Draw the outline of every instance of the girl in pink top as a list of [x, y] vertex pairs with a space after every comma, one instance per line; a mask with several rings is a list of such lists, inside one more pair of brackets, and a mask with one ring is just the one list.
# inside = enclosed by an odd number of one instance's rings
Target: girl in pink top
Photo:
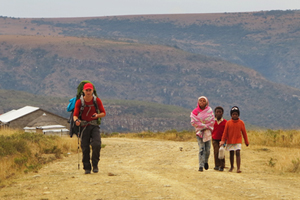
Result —
[[203, 171], [203, 166], [206, 170], [209, 168], [208, 164], [208, 160], [210, 153], [211, 141], [210, 143], [211, 138], [211, 134], [214, 126], [214, 115], [212, 110], [206, 97], [202, 96], [198, 98], [198, 103], [196, 108], [192, 111], [190, 116], [191, 118], [191, 125], [195, 127], [197, 140], [198, 141], [199, 151], [199, 171]]

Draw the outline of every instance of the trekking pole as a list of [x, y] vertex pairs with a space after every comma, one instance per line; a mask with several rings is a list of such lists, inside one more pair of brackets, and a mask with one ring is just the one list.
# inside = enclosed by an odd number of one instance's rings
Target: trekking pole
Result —
[[80, 131], [80, 127], [79, 125], [78, 139], [78, 151], [77, 149], [78, 155], [78, 171], [80, 168], [80, 162], [79, 159], [80, 161], [79, 156], [79, 145]]

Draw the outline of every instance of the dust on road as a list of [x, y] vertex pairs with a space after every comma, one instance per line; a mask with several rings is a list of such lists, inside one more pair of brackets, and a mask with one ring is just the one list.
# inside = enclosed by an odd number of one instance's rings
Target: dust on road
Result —
[[[228, 172], [228, 168], [223, 172], [213, 170], [213, 156], [211, 152], [209, 163], [210, 169], [203, 172], [198, 172], [198, 149], [197, 142], [181, 142], [154, 140], [149, 140], [118, 138], [105, 138], [101, 140], [107, 146], [101, 150], [101, 158], [99, 166], [99, 173], [86, 175], [82, 169], [78, 170], [78, 158], [76, 153], [68, 157], [47, 165], [42, 168], [38, 173], [31, 173], [14, 179], [10, 185], [0, 189], [0, 199], [36, 199], [40, 200], [75, 199], [90, 199], [94, 200], [119, 199], [130, 199], [134, 200], [139, 199], [300, 199], [300, 186], [299, 175], [295, 177], [291, 176], [285, 176], [269, 173], [260, 167], [260, 156], [251, 147], [247, 148], [243, 146], [241, 153], [242, 162], [241, 167], [242, 173]], [[226, 166], [229, 167], [228, 158], [226, 154]]]

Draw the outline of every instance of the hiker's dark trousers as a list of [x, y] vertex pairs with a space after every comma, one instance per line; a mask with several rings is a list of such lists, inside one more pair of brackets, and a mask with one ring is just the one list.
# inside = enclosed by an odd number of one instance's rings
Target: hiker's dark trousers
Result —
[[83, 156], [82, 160], [83, 164], [83, 169], [86, 170], [91, 170], [90, 155], [90, 144], [92, 147], [92, 164], [93, 166], [97, 166], [100, 159], [101, 141], [100, 131], [100, 127], [99, 126], [89, 125], [85, 127], [81, 127], [82, 131], [81, 145]]

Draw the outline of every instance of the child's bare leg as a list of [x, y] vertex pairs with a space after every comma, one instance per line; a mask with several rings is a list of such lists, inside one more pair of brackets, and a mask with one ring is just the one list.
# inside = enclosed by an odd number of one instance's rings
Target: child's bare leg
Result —
[[237, 169], [237, 173], [241, 173], [240, 167], [241, 161], [240, 150], [238, 150], [236, 151], [236, 155]]
[[232, 171], [234, 167], [234, 151], [230, 151], [230, 159], [231, 169], [230, 167], [229, 172], [233, 172]]

